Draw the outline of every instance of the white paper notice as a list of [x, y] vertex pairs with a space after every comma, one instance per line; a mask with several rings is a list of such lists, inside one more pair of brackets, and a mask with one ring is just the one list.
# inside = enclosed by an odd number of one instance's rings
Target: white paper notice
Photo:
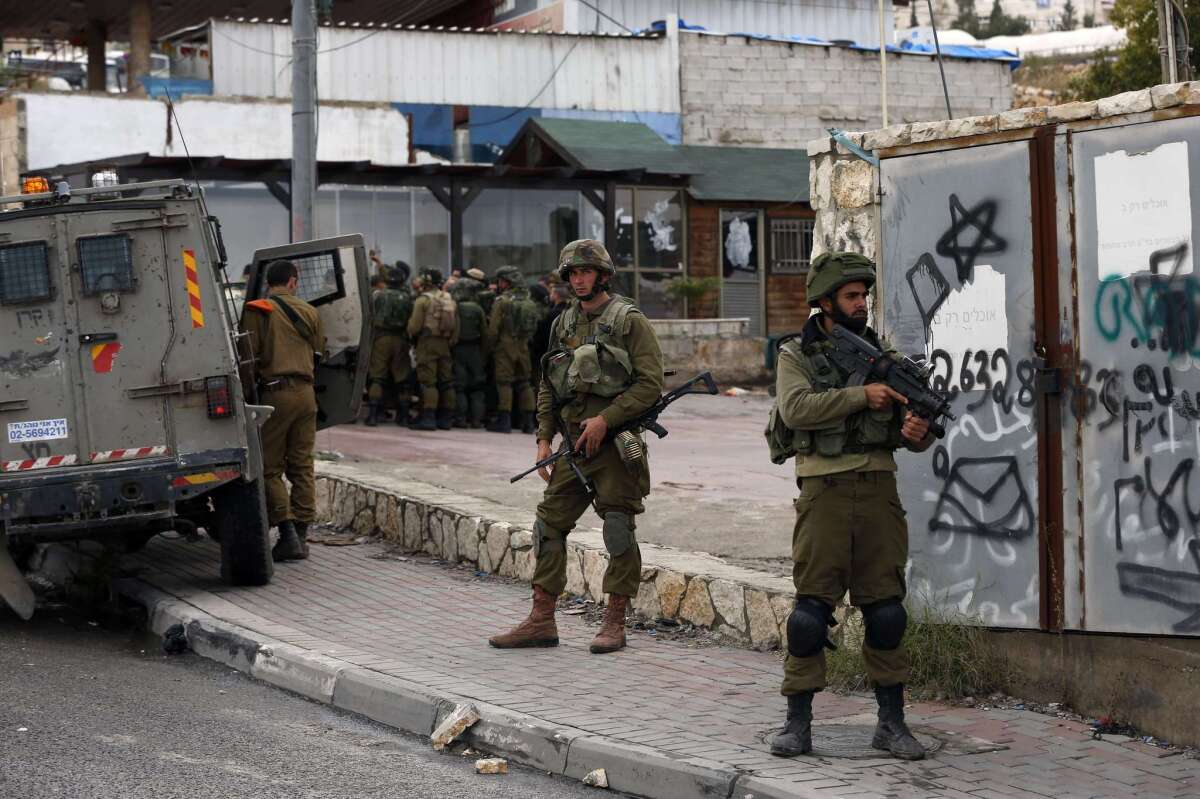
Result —
[[928, 357], [934, 348], [940, 348], [956, 356], [968, 349], [974, 351], [985, 350], [989, 352], [1008, 348], [1008, 327], [1005, 304], [1005, 276], [989, 265], [975, 265], [972, 282], [963, 284], [961, 288], [950, 293], [931, 321]]
[[[1187, 142], [1171, 142], [1146, 152], [1130, 154], [1120, 150], [1096, 157], [1094, 161], [1099, 279], [1118, 278], [1149, 269], [1150, 256], [1154, 251], [1188, 244], [1187, 254], [1179, 268], [1179, 274], [1192, 273], [1191, 232], [1188, 150]], [[1173, 261], [1162, 268], [1173, 266]]]

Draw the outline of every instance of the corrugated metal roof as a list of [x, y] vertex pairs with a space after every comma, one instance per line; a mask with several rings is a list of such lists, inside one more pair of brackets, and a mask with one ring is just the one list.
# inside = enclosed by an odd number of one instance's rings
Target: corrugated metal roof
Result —
[[[654, 36], [597, 36], [445, 29], [368, 30], [347, 28], [323, 28], [319, 30], [317, 83], [320, 97], [329, 100], [580, 109], [584, 110], [680, 113], [677, 40]], [[286, 98], [291, 96], [291, 33], [288, 26], [213, 20], [211, 41], [213, 92], [218, 95]]]
[[502, 157], [499, 163], [530, 163], [526, 152], [520, 152], [521, 142], [531, 136], [546, 144], [568, 166], [589, 170], [643, 170], [656, 173], [687, 174], [696, 171], [678, 148], [668, 143], [645, 124], [591, 120], [540, 118], [529, 120], [516, 135]]
[[689, 194], [697, 200], [712, 201], [743, 201], [785, 203], [809, 203], [809, 161], [806, 151], [802, 149], [745, 148], [710, 146], [684, 146], [678, 148], [685, 159], [692, 165], [694, 173], [689, 183]]
[[[130, 0], [88, 0], [86, 4], [76, 0], [3, 0], [0, 4], [0, 18], [3, 22], [3, 33], [6, 38], [66, 38], [83, 30], [88, 19], [99, 19], [106, 23], [109, 40], [128, 37]], [[152, 38], [156, 39], [212, 18], [235, 16], [247, 19], [284, 21], [290, 14], [291, 3], [286, 0], [205, 0], [205, 2], [152, 2]], [[463, 4], [467, 0], [420, 0], [356, 0], [332, 3], [332, 18], [336, 24], [407, 24], [424, 22]]]
[[[740, 2], [725, 0], [588, 0], [589, 4], [599, 8], [603, 15], [576, 0], [567, 0], [578, 5], [578, 25], [580, 30], [618, 31], [623, 28], [637, 30], [675, 14], [689, 24], [700, 25], [714, 31], [756, 33], [770, 35], [808, 36], [829, 40], [844, 40], [879, 45], [878, 0], [744, 0]], [[885, 34], [890, 42], [894, 25], [890, 0], [885, 5]]]

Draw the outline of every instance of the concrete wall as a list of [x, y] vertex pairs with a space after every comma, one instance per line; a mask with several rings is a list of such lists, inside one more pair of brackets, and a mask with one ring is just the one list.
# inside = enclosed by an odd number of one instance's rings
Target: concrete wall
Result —
[[749, 319], [690, 319], [686, 320], [650, 320], [658, 336], [667, 369], [675, 369], [678, 373], [676, 378], [667, 380], [670, 385], [706, 371], [712, 372], [714, 379], [724, 388], [734, 385], [755, 385], [767, 382], [770, 376], [764, 365], [764, 339], [747, 335]]
[[[184, 156], [184, 141], [192, 157], [220, 156], [245, 159], [287, 159], [291, 157], [291, 107], [289, 102], [190, 97], [174, 104], [176, 119], [171, 119], [168, 106], [164, 101], [102, 94], [49, 92], [16, 94], [5, 98], [0, 106], [25, 104], [24, 158], [20, 169], [42, 169], [58, 165], [140, 153], [164, 156]], [[318, 156], [321, 160], [342, 161], [368, 160], [378, 164], [401, 165], [410, 161], [407, 119], [387, 104], [321, 104]], [[8, 119], [14, 111], [0, 111], [0, 119]], [[11, 125], [3, 126], [6, 141]]]
[[[843, 47], [767, 41], [738, 37], [680, 33], [680, 81], [684, 144], [799, 147], [831, 126], [847, 130], [866, 130], [882, 125], [879, 53]], [[915, 122], [945, 118], [945, 107], [936, 59], [924, 55], [888, 54], [889, 122]], [[945, 65], [954, 114], [965, 116], [996, 113], [1010, 109], [1012, 96], [1011, 70], [1006, 62], [946, 58]]]

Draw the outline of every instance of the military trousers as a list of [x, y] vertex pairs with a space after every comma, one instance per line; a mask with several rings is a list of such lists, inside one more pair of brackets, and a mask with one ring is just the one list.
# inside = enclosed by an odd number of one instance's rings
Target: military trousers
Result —
[[385, 389], [395, 392], [408, 379], [411, 372], [410, 345], [407, 335], [392, 331], [376, 330], [372, 342], [368, 378], [368, 399], [372, 402], [379, 402], [384, 399]]
[[[908, 538], [905, 514], [897, 493], [894, 471], [868, 471], [800, 478], [801, 495], [795, 502], [796, 518], [793, 533], [793, 579], [797, 597], [813, 597], [833, 608], [849, 591], [850, 603], [857, 608], [886, 599], [904, 599], [906, 592], [904, 572], [908, 553]], [[826, 682], [825, 649], [803, 659], [787, 654], [781, 693], [787, 695], [824, 689]], [[909, 661], [902, 645], [892, 650], [875, 649], [864, 642], [862, 650], [868, 676], [874, 685], [888, 686], [907, 681]]]
[[418, 341], [415, 348], [417, 377], [421, 390], [423, 411], [430, 412], [438, 409], [453, 410], [455, 406], [453, 383], [453, 363], [451, 355], [449, 339], [424, 334]]
[[457, 415], [461, 418], [469, 418], [475, 421], [482, 420], [484, 413], [484, 394], [487, 378], [481, 340], [458, 342], [453, 351], [455, 392], [457, 401]]
[[[273, 412], [261, 429], [264, 467], [264, 477], [269, 524], [273, 527], [286, 520], [311, 522], [315, 519], [316, 497], [313, 452], [315, 446], [317, 407], [313, 385], [296, 379], [292, 379], [276, 389], [265, 391], [262, 396], [263, 402], [273, 407]], [[291, 487], [290, 494], [284, 482], [284, 475]]]
[[[640, 583], [642, 561], [635, 534], [635, 516], [645, 511], [642, 500], [649, 494], [650, 479], [648, 463], [644, 458], [632, 472], [623, 462], [616, 447], [608, 441], [593, 458], [577, 461], [582, 471], [595, 485], [597, 510], [604, 522], [604, 540], [609, 552], [609, 563], [603, 579], [603, 592], [636, 597]], [[566, 585], [566, 538], [589, 505], [588, 493], [569, 467], [561, 463], [556, 466], [537, 509], [534, 535], [537, 558], [532, 583], [555, 595], [561, 593]]]
[[527, 412], [535, 411], [536, 399], [532, 384], [531, 357], [527, 341], [520, 341], [510, 338], [502, 338], [497, 344], [493, 357], [494, 369], [494, 381], [496, 385], [498, 401], [497, 410], [501, 412], [511, 412], [515, 393], [519, 410]]

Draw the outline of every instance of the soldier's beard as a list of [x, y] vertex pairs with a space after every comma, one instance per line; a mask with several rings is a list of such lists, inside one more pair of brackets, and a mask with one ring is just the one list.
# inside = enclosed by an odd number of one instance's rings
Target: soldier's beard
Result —
[[868, 318], [865, 313], [861, 316], [848, 315], [835, 304], [832, 311], [832, 318], [834, 322], [843, 326], [855, 333], [861, 335], [866, 329]]
[[598, 278], [593, 283], [591, 289], [585, 294], [581, 294], [577, 291], [575, 292], [577, 297], [583, 302], [590, 302], [602, 293], [607, 291], [608, 283]]

